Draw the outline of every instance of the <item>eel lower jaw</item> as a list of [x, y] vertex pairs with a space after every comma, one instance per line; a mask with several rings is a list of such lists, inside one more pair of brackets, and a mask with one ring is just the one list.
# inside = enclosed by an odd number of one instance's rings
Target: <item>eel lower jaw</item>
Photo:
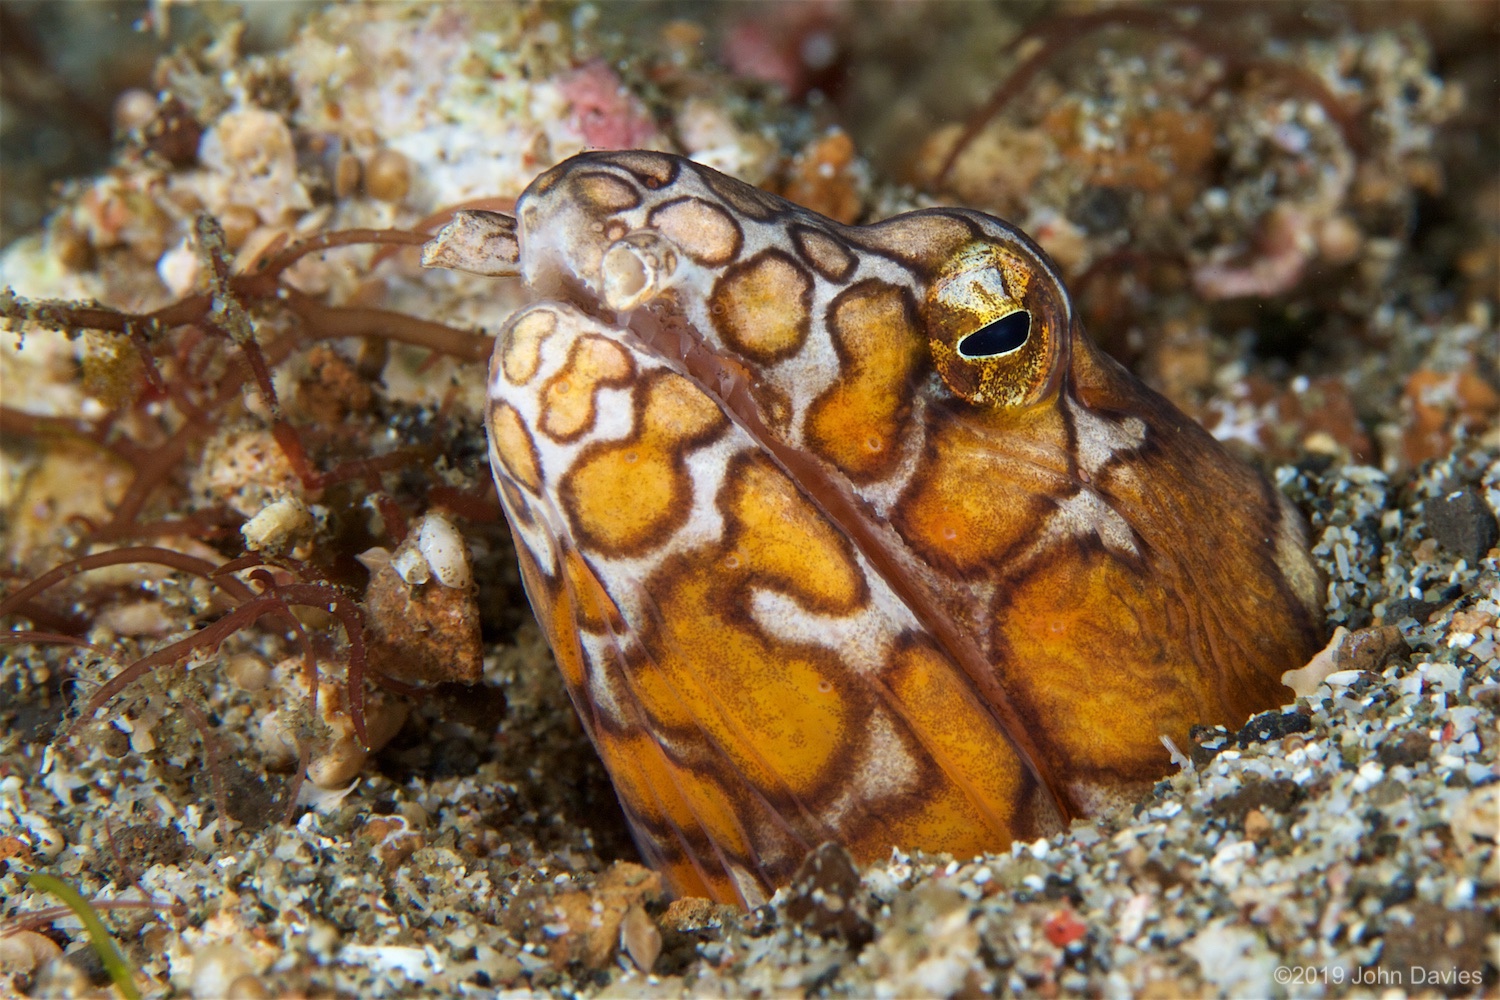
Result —
[[681, 314], [662, 304], [653, 303], [619, 315], [616, 325], [628, 335], [628, 343], [659, 359], [697, 385], [730, 419], [743, 428], [763, 447], [769, 447], [766, 423], [750, 392], [751, 371], [737, 360], [723, 356], [709, 346], [701, 332]]

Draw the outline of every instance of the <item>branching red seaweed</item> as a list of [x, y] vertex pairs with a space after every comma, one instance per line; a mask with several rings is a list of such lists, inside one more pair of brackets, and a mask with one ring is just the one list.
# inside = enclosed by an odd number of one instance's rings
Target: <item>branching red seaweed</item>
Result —
[[106, 652], [103, 648], [76, 637], [54, 632], [30, 630], [11, 630], [0, 632], [0, 644], [24, 645], [29, 644], [44, 644], [67, 645], [85, 649], [102, 654]]
[[[207, 289], [151, 312], [134, 313], [92, 303], [26, 300], [6, 290], [0, 294], [0, 319], [11, 324], [36, 324], [76, 334], [89, 329], [125, 336], [141, 364], [132, 397], [96, 420], [46, 416], [0, 406], [0, 433], [9, 438], [78, 441], [107, 452], [133, 470], [123, 493], [102, 523], [81, 522], [80, 544], [117, 543], [146, 537], [224, 538], [243, 518], [220, 505], [150, 520], [144, 516], [162, 488], [182, 482], [184, 466], [222, 422], [221, 415], [252, 383], [265, 406], [271, 436], [310, 498], [345, 482], [360, 482], [378, 497], [378, 510], [393, 545], [405, 534], [411, 515], [381, 484], [385, 475], [429, 467], [439, 452], [435, 444], [418, 444], [323, 465], [279, 400], [272, 372], [294, 353], [315, 342], [354, 337], [409, 344], [466, 362], [484, 361], [490, 350], [490, 337], [405, 314], [366, 306], [330, 305], [287, 284], [287, 271], [308, 255], [345, 247], [379, 245], [373, 267], [388, 253], [427, 241], [424, 232], [358, 229], [325, 233], [294, 243], [276, 240], [245, 273], [233, 273], [224, 234], [215, 220], [201, 215], [192, 226]], [[0, 642], [62, 644], [104, 651], [79, 637], [88, 624], [36, 603], [37, 595], [78, 574], [103, 567], [136, 564], [156, 565], [204, 579], [228, 597], [233, 606], [214, 621], [127, 664], [91, 694], [69, 730], [70, 735], [147, 672], [216, 650], [224, 640], [268, 617], [282, 623], [300, 648], [311, 707], [317, 706], [318, 662], [314, 644], [293, 612], [294, 607], [317, 608], [337, 618], [345, 634], [348, 713], [359, 743], [369, 749], [363, 689], [366, 669], [363, 611], [352, 595], [311, 566], [254, 554], [218, 562], [154, 545], [132, 545], [68, 559], [0, 599], [0, 616], [22, 616], [36, 626], [0, 634]], [[218, 770], [202, 710], [187, 705], [188, 716], [201, 722], [211, 770]], [[459, 506], [490, 518], [482, 498], [461, 495]], [[160, 427], [143, 441], [124, 431], [123, 427]], [[262, 324], [261, 314], [286, 316], [290, 323]], [[410, 695], [414, 689], [376, 677], [371, 679]], [[442, 222], [441, 212], [419, 228]], [[286, 815], [295, 813], [295, 790]]]

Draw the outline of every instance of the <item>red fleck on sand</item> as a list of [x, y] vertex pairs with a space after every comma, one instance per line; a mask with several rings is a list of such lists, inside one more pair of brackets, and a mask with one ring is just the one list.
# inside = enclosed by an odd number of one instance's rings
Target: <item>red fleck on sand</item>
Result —
[[1087, 926], [1070, 907], [1065, 907], [1048, 917], [1043, 926], [1044, 933], [1049, 942], [1060, 949], [1083, 937], [1087, 931]]

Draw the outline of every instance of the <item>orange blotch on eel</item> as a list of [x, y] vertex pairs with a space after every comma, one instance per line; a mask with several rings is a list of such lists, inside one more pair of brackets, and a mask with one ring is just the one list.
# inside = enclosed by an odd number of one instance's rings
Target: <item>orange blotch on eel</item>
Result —
[[500, 335], [500, 366], [505, 379], [513, 385], [523, 385], [534, 377], [540, 365], [540, 347], [557, 328], [557, 314], [550, 309], [538, 307], [527, 311], [516, 317]]
[[785, 253], [777, 250], [766, 250], [742, 264], [730, 266], [714, 287], [710, 303], [710, 309], [715, 327], [731, 349], [756, 362], [767, 363], [789, 356], [802, 346], [809, 329], [812, 282], [805, 270]]
[[809, 443], [814, 450], [858, 482], [868, 481], [889, 470], [898, 457], [899, 436], [910, 408], [914, 374], [927, 345], [916, 324], [915, 307], [905, 289], [875, 281], [865, 281], [843, 292], [831, 305], [832, 334], [841, 362], [839, 377], [812, 405], [807, 422]]
[[600, 387], [625, 385], [634, 373], [634, 367], [627, 353], [616, 342], [589, 334], [574, 341], [565, 364], [547, 383], [542, 392], [541, 430], [554, 440], [567, 441], [574, 439], [593, 426], [595, 415], [595, 396]]
[[728, 424], [717, 406], [688, 380], [675, 374], [660, 374], [636, 386], [637, 399], [643, 399], [635, 431], [623, 441], [597, 444], [585, 450], [572, 471], [562, 480], [560, 496], [575, 531], [594, 550], [617, 556], [644, 549], [675, 529], [686, 517], [691, 505], [691, 484], [683, 465], [682, 452], [708, 442]]
[[538, 456], [534, 443], [522, 417], [516, 409], [507, 403], [492, 404], [490, 415], [490, 430], [491, 440], [505, 470], [512, 478], [534, 493], [540, 489], [541, 475]]
[[665, 203], [652, 211], [648, 219], [648, 226], [658, 230], [693, 260], [705, 266], [723, 265], [739, 253], [743, 238], [738, 224], [722, 209], [696, 198], [683, 198]]

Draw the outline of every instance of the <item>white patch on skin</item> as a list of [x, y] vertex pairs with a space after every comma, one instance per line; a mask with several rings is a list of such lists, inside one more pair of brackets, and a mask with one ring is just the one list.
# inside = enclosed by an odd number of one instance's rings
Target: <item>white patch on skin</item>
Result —
[[624, 708], [621, 695], [633, 702], [635, 698], [631, 692], [617, 692], [606, 665], [610, 658], [623, 655], [619, 650], [617, 640], [609, 634], [599, 635], [580, 630], [577, 634], [585, 651], [585, 687], [594, 710], [608, 719], [615, 728], [622, 728], [630, 724], [631, 718]]
[[865, 606], [848, 615], [837, 616], [807, 611], [788, 594], [766, 588], [756, 588], [751, 597], [751, 614], [756, 623], [767, 636], [782, 642], [817, 646], [833, 650], [845, 664], [862, 673], [876, 675], [884, 668], [891, 643], [903, 632], [921, 629], [920, 624], [909, 608], [874, 570], [863, 555], [856, 553], [857, 571], [869, 582], [870, 596]]
[[1137, 449], [1145, 442], [1147, 431], [1145, 423], [1137, 417], [1129, 417], [1117, 423], [1099, 416], [1068, 397], [1067, 402], [1073, 420], [1077, 441], [1077, 460], [1081, 469], [1091, 477], [1096, 476], [1103, 467], [1119, 454]]
[[1095, 535], [1113, 552], [1119, 554], [1140, 555], [1131, 529], [1123, 517], [1092, 490], [1085, 488], [1059, 502], [1057, 509], [1047, 520], [1040, 543], [1044, 544], [1065, 537], [1084, 537]]
[[[511, 521], [512, 531], [525, 547], [540, 570], [549, 577], [556, 577], [560, 568], [555, 540], [556, 528], [544, 521], [544, 511], [535, 506], [528, 505], [528, 510], [532, 516], [532, 523], [529, 527], [516, 518]], [[502, 492], [502, 503], [509, 506]]]
[[819, 813], [819, 817], [832, 829], [843, 834], [853, 832], [866, 822], [869, 814], [877, 810], [883, 801], [910, 792], [917, 781], [918, 769], [915, 761], [902, 743], [886, 710], [877, 710], [866, 721], [866, 738], [853, 773], [847, 776], [848, 783], [843, 792]]

